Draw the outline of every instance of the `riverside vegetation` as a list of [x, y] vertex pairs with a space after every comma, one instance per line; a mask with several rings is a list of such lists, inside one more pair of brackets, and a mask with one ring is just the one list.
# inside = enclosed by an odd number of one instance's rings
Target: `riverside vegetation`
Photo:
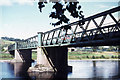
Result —
[[[68, 52], [68, 59], [72, 60], [71, 59], [77, 60], [90, 59], [118, 59], [119, 57], [117, 52], [86, 52], [88, 51], [84, 52], [81, 51], [77, 52]], [[1, 53], [0, 56], [0, 60], [10, 60], [14, 58], [13, 56], [8, 53]], [[32, 59], [35, 60], [37, 59], [37, 55], [36, 52], [33, 52], [32, 55]]]
[[[105, 51], [94, 51], [99, 49], [93, 48], [93, 51], [89, 51], [83, 50], [85, 51], [80, 50], [71, 52], [68, 52], [68, 59], [74, 59], [78, 60], [87, 59], [118, 59], [119, 58], [118, 54], [119, 53], [113, 50], [116, 48], [112, 47], [109, 47], [111, 48], [107, 48], [109, 49]], [[9, 54], [6, 47], [9, 45], [14, 43], [14, 41], [10, 41], [1, 39], [0, 42], [0, 50], [1, 48], [0, 53], [0, 60], [10, 60], [14, 58], [13, 56]], [[37, 59], [37, 55], [36, 52], [33, 52], [32, 55], [32, 59], [35, 60]]]
[[68, 59], [80, 59], [78, 60], [85, 59], [118, 59], [118, 53], [114, 52], [86, 52], [88, 51], [84, 52], [80, 51], [78, 52], [69, 52], [68, 55]]

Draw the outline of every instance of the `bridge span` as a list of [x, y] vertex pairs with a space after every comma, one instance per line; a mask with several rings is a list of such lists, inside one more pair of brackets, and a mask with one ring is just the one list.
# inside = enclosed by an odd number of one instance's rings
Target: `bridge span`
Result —
[[62, 26], [58, 28], [45, 32], [38, 32], [38, 34], [23, 41], [17, 42], [15, 44], [11, 45], [8, 47], [8, 51], [12, 54], [15, 54], [15, 58], [14, 61], [19, 62], [19, 61], [23, 62], [30, 61], [31, 59], [32, 49], [37, 49], [37, 64], [42, 64], [48, 67], [52, 67], [54, 70], [55, 71], [63, 71], [67, 70], [67, 65], [68, 67], [67, 60], [67, 51], [68, 53], [67, 47], [74, 47], [93, 46], [115, 46], [120, 45], [120, 19], [117, 19], [117, 17], [120, 11], [120, 6], [117, 7], [109, 10], [108, 10], [86, 18], [84, 20], [80, 20], [67, 25]]

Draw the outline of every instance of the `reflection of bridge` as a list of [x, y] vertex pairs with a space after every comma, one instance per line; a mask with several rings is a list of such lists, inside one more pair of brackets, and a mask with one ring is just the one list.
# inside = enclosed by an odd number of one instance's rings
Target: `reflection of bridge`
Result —
[[[20, 58], [19, 62], [25, 60], [26, 61], [31, 59], [31, 53], [30, 55], [32, 49], [37, 49], [37, 63], [51, 66], [50, 65], [54, 68], [59, 71], [66, 69], [67, 63], [67, 47], [88, 46], [99, 46], [116, 45], [120, 45], [120, 24], [116, 18], [117, 17], [116, 12], [117, 14], [120, 10], [120, 6], [115, 8], [114, 8], [104, 12], [94, 15], [84, 19], [83, 21], [80, 20], [76, 22], [63, 26], [60, 27], [43, 33], [41, 32], [38, 33], [38, 35], [32, 37], [25, 40], [25, 41], [18, 42], [14, 43], [16, 44], [10, 45], [8, 49], [10, 53], [14, 53], [13, 51], [15, 51], [15, 58], [17, 60]], [[80, 23], [85, 22], [84, 26]], [[48, 60], [48, 62], [45, 61]], [[27, 56], [27, 60], [26, 58]], [[27, 54], [24, 54], [25, 53]]]

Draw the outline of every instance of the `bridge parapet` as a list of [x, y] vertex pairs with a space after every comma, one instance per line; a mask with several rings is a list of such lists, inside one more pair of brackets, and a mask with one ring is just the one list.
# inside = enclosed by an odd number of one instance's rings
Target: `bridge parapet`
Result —
[[[37, 48], [37, 46], [45, 47], [60, 46], [87, 46], [104, 45], [120, 45], [120, 24], [116, 18], [116, 12], [117, 14], [120, 10], [120, 6], [117, 7], [112, 9], [111, 9], [95, 15], [89, 17], [84, 19], [85, 20], [80, 20], [64, 26], [62, 26], [58, 28], [42, 33], [38, 33], [38, 35], [32, 37], [25, 40], [26, 41], [21, 42], [17, 42], [17, 48], [20, 49], [30, 49]], [[8, 50], [15, 50], [14, 45], [10, 45]]]

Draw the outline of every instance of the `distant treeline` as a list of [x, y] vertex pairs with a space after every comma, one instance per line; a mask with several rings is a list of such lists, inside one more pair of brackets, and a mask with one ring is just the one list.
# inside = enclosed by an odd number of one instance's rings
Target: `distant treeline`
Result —
[[1, 39], [12, 41], [24, 41], [24, 39], [21, 39], [9, 37], [1, 37]]

